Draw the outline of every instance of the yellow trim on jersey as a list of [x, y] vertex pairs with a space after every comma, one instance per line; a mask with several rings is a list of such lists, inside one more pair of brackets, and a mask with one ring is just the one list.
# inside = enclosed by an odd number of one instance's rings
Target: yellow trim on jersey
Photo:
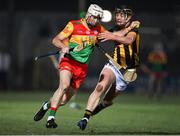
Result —
[[137, 49], [138, 52], [136, 53], [139, 53], [140, 39], [140, 35], [138, 34], [136, 34], [136, 43], [137, 47], [138, 51]]
[[71, 40], [70, 38], [70, 42], [79, 44], [80, 45], [86, 46], [91, 45], [95, 45], [97, 38], [96, 36], [81, 35], [72, 35]]
[[120, 46], [119, 44], [120, 52], [121, 59], [120, 62], [121, 60], [121, 65], [123, 66], [127, 66], [126, 65], [125, 61], [126, 63], [125, 56], [126, 58], [125, 53], [124, 45], [122, 43]]
[[124, 68], [129, 67], [134, 67], [138, 65], [139, 65], [139, 38], [140, 38], [138, 33], [136, 33], [136, 38], [134, 42], [132, 44], [126, 45], [122, 44], [118, 45], [117, 44], [114, 50], [114, 60], [118, 63]]
[[115, 48], [114, 53], [114, 59], [117, 63], [117, 48]]
[[140, 41], [140, 35], [138, 34], [136, 34], [136, 41], [137, 53], [135, 55], [135, 65], [139, 65], [139, 60], [140, 62], [139, 58], [138, 54], [139, 55]]
[[74, 29], [74, 27], [72, 23], [70, 22], [68, 22], [68, 23], [65, 27], [60, 33], [60, 35], [62, 35], [66, 38], [68, 38], [72, 33]]
[[128, 45], [130, 55], [130, 59], [132, 59], [132, 52], [133, 54], [132, 45], [131, 43], [130, 45]]

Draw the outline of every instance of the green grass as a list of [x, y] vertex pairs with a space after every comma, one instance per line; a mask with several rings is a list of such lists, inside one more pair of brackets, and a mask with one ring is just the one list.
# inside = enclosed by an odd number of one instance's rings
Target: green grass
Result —
[[48, 99], [53, 93], [33, 92], [16, 92], [0, 93], [0, 134], [33, 135], [41, 134], [46, 135], [76, 134], [89, 135], [102, 134], [106, 135], [111, 134], [172, 134], [180, 134], [180, 96], [176, 96], [172, 97], [165, 96], [161, 101], [149, 100], [146, 96], [142, 95], [125, 94], [117, 98], [114, 105], [95, 116], [91, 119], [86, 130], [84, 131], [79, 130], [76, 126], [77, 121], [83, 116], [84, 111], [87, 100], [89, 94], [79, 93], [76, 100], [81, 106], [81, 110], [70, 109], [68, 105], [58, 110], [56, 120], [59, 126], [55, 129], [49, 129], [45, 128], [46, 117], [42, 120], [38, 122], [34, 122], [33, 119], [34, 114], [44, 100]]

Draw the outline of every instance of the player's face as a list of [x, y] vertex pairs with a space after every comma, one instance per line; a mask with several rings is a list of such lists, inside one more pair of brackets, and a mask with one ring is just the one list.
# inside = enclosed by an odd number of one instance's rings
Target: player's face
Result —
[[127, 25], [125, 24], [129, 21], [127, 21], [127, 16], [125, 14], [121, 13], [116, 13], [115, 16], [115, 20], [117, 25], [122, 26]]
[[88, 24], [93, 25], [91, 26], [96, 26], [100, 19], [99, 18], [92, 15], [91, 15], [87, 17], [87, 20]]

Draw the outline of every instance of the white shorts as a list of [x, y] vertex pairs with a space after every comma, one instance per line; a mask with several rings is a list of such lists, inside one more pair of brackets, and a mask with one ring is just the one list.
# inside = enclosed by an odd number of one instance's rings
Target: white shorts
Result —
[[109, 63], [106, 64], [102, 70], [102, 72], [105, 68], [109, 68], [108, 69], [112, 70], [112, 71], [114, 74], [116, 78], [116, 90], [119, 91], [124, 91], [127, 87], [128, 84], [124, 79], [122, 74], [111, 62], [110, 60]]

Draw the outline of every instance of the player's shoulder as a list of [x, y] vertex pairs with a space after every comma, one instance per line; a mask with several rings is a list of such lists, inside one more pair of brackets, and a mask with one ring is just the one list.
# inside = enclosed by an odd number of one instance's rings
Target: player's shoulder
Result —
[[139, 33], [139, 29], [138, 28], [134, 28], [129, 32], [132, 32]]
[[68, 22], [71, 22], [73, 24], [81, 24], [81, 19], [77, 20], [72, 20]]

